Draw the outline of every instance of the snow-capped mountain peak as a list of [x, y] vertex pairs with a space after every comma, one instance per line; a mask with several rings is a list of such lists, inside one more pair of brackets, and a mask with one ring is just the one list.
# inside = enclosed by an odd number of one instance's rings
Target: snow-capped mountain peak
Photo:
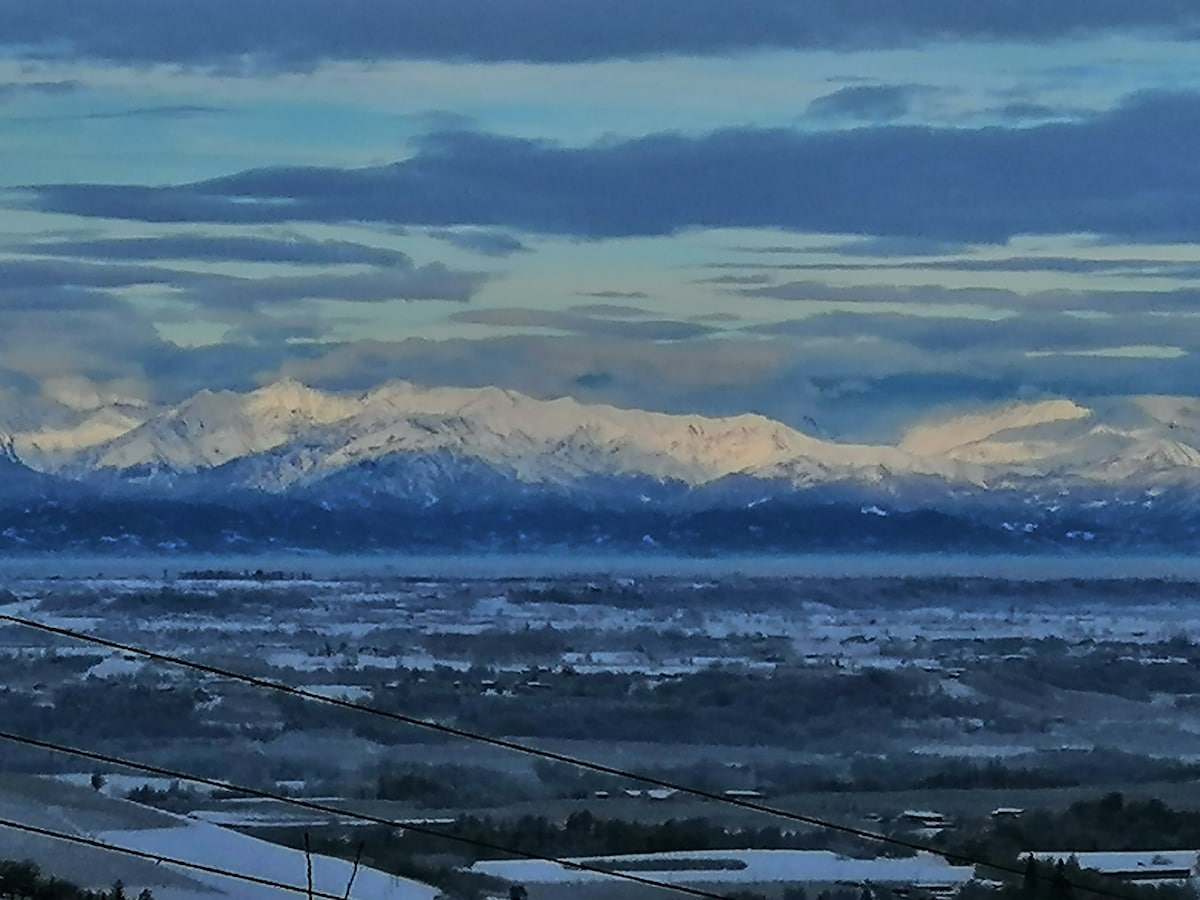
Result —
[[[1005, 447], [1022, 438], [1020, 432], [1051, 423], [1076, 422], [1089, 418], [1093, 411], [1066, 399], [1052, 399], [1038, 402], [1007, 405], [995, 410], [973, 413], [911, 428], [904, 435], [899, 445], [902, 450], [921, 456], [948, 456], [958, 458], [968, 457], [980, 462], [989, 462], [987, 449]], [[997, 453], [1000, 459], [1009, 460], [1012, 453], [1003, 451]]]
[[428, 388], [397, 380], [360, 393], [323, 391], [285, 380], [245, 393], [204, 391], [166, 408], [57, 409], [45, 423], [0, 438], [0, 511], [7, 510], [10, 525], [0, 528], [0, 546], [58, 547], [71, 535], [84, 546], [227, 548], [232, 545], [362, 548], [605, 546], [778, 552], [779, 548], [1009, 548], [1070, 546], [1084, 540], [1113, 549], [1152, 539], [1179, 548], [1200, 533], [1200, 402], [1178, 397], [1105, 398], [1088, 406], [1068, 399], [1000, 406], [913, 427], [899, 444], [850, 444], [814, 436], [758, 414], [710, 417], [582, 403], [568, 397], [546, 400], [499, 388]]
[[359, 405], [354, 401], [339, 395], [316, 390], [292, 379], [284, 379], [257, 389], [246, 396], [246, 412], [252, 415], [276, 420], [297, 419], [323, 424], [337, 421], [353, 413]]
[[274, 449], [314, 427], [332, 423], [352, 413], [357, 407], [353, 400], [307, 388], [295, 382], [282, 382], [245, 394], [205, 390], [103, 444], [85, 456], [83, 462], [93, 468], [122, 470], [137, 467], [161, 468], [182, 472], [197, 471]]
[[324, 392], [285, 380], [245, 394], [203, 391], [76, 456], [74, 471], [81, 477], [89, 469], [197, 472], [239, 461], [254, 461], [253, 487], [279, 491], [298, 481], [313, 482], [350, 467], [385, 458], [437, 453], [475, 461], [527, 483], [564, 482], [596, 476], [633, 474], [699, 485], [734, 474], [787, 479], [800, 470], [835, 475], [868, 466], [903, 464], [904, 453], [887, 447], [851, 447], [811, 437], [758, 414], [713, 418], [584, 404], [570, 398], [542, 400], [499, 388], [423, 388], [407, 382], [391, 382], [362, 394]]
[[1200, 467], [1200, 404], [1184, 398], [1142, 397], [1115, 399], [1093, 409], [1064, 398], [997, 407], [911, 428], [898, 445], [851, 444], [815, 437], [753, 412], [720, 418], [586, 404], [568, 397], [545, 400], [498, 388], [424, 387], [398, 380], [361, 393], [321, 391], [287, 379], [247, 393], [203, 391], [160, 412], [102, 409], [65, 430], [20, 436], [15, 449], [20, 454], [24, 441], [59, 470], [83, 482], [96, 472], [174, 476], [206, 474], [219, 486], [280, 492], [337, 479], [357, 478], [358, 490], [406, 491], [452, 485], [468, 470], [533, 488], [579, 486], [593, 479], [634, 477], [697, 487], [736, 477], [801, 488], [834, 482], [872, 486], [919, 478], [975, 487], [1029, 478], [1084, 479], [1095, 484], [1140, 477], [1155, 480], [1190, 478]]

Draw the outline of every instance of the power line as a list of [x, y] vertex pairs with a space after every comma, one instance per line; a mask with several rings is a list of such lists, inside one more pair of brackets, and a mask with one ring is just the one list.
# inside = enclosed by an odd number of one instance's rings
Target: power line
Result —
[[235, 784], [227, 781], [191, 774], [90, 750], [68, 746], [0, 730], [0, 739], [39, 749], [67, 754], [93, 761], [135, 770], [151, 775], [189, 782], [278, 802], [310, 811], [353, 819], [367, 823], [406, 830], [436, 838], [461, 843], [474, 847], [521, 857], [528, 860], [552, 863], [571, 869], [628, 881], [644, 886], [665, 889], [710, 900], [725, 900], [724, 895], [628, 873], [614, 871], [590, 864], [514, 848], [479, 839], [442, 832], [420, 825], [343, 809], [318, 802]]
[[981, 863], [966, 856], [947, 851], [935, 850], [918, 843], [754, 802], [748, 799], [733, 797], [608, 765], [417, 717], [367, 706], [345, 699], [325, 696], [302, 688], [177, 656], [147, 649], [78, 631], [6, 614], [0, 614], [1, 621], [143, 657], [170, 665], [181, 667], [322, 704], [374, 716], [402, 724], [608, 775], [687, 795], [789, 820], [798, 823], [921, 852], [928, 852], [972, 865]]
[[[0, 739], [42, 750], [62, 753], [155, 776], [190, 782], [281, 803], [308, 811], [337, 816], [366, 823], [405, 830], [478, 848], [509, 854], [531, 860], [552, 863], [574, 870], [592, 873], [711, 900], [725, 900], [724, 896], [682, 885], [670, 883], [561, 858], [513, 848], [474, 838], [442, 832], [420, 825], [340, 808], [322, 803], [188, 773], [99, 752], [65, 745], [0, 730]], [[1101, 888], [1073, 885], [1097, 895], [1122, 900], [1133, 900], [1126, 895]], [[1013, 874], [1025, 874], [1013, 868], [990, 866]], [[986, 867], [991, 864], [978, 862]]]
[[[159, 662], [239, 682], [306, 700], [370, 715], [403, 724], [607, 775], [621, 778], [695, 797], [874, 842], [938, 856], [952, 863], [982, 867], [1010, 875], [1024, 876], [1023, 869], [881, 833], [706, 790], [509, 740], [479, 733], [438, 722], [363, 705], [346, 699], [330, 697], [287, 684], [61, 627], [7, 614], [0, 614], [0, 621], [140, 656]], [[1131, 900], [1127, 895], [1080, 885], [1081, 889], [1119, 900]]]
[[0, 817], [0, 827], [125, 855], [162, 864], [167, 864], [210, 874], [219, 875], [245, 882], [329, 900], [344, 900], [343, 895], [336, 895], [316, 890], [309, 891], [307, 887], [287, 883], [163, 855], [107, 843], [94, 839], [38, 827], [6, 819]]

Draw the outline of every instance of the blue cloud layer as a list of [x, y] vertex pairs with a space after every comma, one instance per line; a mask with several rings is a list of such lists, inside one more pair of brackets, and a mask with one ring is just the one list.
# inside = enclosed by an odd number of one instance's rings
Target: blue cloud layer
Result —
[[221, 236], [198, 234], [178, 234], [133, 238], [98, 238], [49, 241], [23, 244], [11, 249], [38, 256], [75, 257], [108, 261], [119, 260], [192, 260], [212, 262], [250, 262], [310, 265], [341, 265], [406, 266], [411, 264], [411, 258], [399, 251], [344, 241], [320, 241], [299, 237], [276, 238], [245, 235]]
[[272, 68], [306, 68], [325, 60], [374, 60], [403, 58], [569, 62], [682, 54], [721, 54], [757, 48], [851, 48], [907, 45], [934, 40], [1045, 40], [1107, 30], [1158, 29], [1174, 36], [1195, 37], [1200, 15], [1194, 5], [1176, 0], [977, 0], [949, 0], [724, 0], [321, 0], [188, 0], [164, 15], [161, 0], [8, 0], [0, 5], [0, 42], [33, 57], [104, 59], [128, 63], [174, 63], [225, 66], [241, 72], [248, 61]]
[[1145, 240], [1200, 240], [1200, 94], [1139, 95], [1115, 110], [1084, 120], [1013, 129], [970, 129], [879, 126], [827, 133], [735, 128], [697, 137], [666, 134], [578, 147], [471, 132], [451, 132], [426, 137], [414, 156], [391, 165], [367, 169], [267, 168], [184, 186], [167, 187], [66, 184], [32, 188], [32, 204], [45, 211], [162, 222], [204, 221], [233, 223], [362, 221], [433, 226], [475, 225], [594, 238], [672, 233], [692, 227], [774, 227], [799, 231], [983, 242], [1003, 241], [1019, 233], [1092, 233]]
[[[454, 269], [436, 261], [418, 266], [401, 253], [388, 264], [348, 275], [325, 272], [263, 277], [240, 277], [129, 263], [100, 263], [55, 259], [0, 260], [0, 309], [33, 308], [69, 310], [89, 306], [99, 298], [111, 303], [110, 290], [150, 285], [172, 290], [175, 297], [209, 309], [241, 309], [285, 305], [315, 298], [357, 303], [380, 303], [402, 300], [443, 300], [466, 302], [476, 294], [489, 279], [486, 273]], [[226, 246], [229, 254], [247, 248], [236, 243]], [[311, 247], [330, 246], [313, 241]]]

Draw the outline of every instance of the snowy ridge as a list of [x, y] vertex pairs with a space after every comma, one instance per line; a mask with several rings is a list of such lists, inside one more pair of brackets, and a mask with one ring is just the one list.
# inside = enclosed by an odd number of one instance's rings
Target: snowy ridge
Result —
[[85, 482], [98, 474], [172, 485], [180, 478], [203, 475], [210, 487], [280, 492], [337, 480], [340, 487], [432, 498], [445, 488], [494, 478], [530, 488], [579, 485], [597, 479], [633, 477], [697, 488], [730, 478], [755, 479], [800, 488], [832, 483], [884, 486], [908, 478], [980, 488], [1028, 479], [1081, 480], [1093, 484], [1191, 482], [1200, 474], [1200, 402], [1191, 398], [1144, 396], [1114, 399], [1092, 409], [1063, 398], [1005, 406], [911, 427], [897, 445], [853, 444], [815, 437], [754, 413], [716, 419], [581, 403], [568, 397], [544, 401], [501, 388], [430, 388], [394, 381], [362, 393], [321, 392], [289, 379], [248, 393], [202, 391], [178, 405], [161, 410], [106, 407], [91, 411], [70, 426], [21, 433], [0, 448], [15, 458], [18, 451], [37, 466]]
[[81, 420], [71, 425], [58, 427], [49, 426], [25, 433], [11, 440], [23, 458], [45, 461], [50, 464], [59, 459], [69, 459], [80, 451], [112, 441], [141, 424], [145, 418], [144, 411], [126, 409], [119, 407], [108, 407], [90, 413]]
[[1009, 464], [1033, 459], [1052, 451], [1054, 446], [1028, 442], [1026, 434], [1052, 423], [1075, 423], [1091, 416], [1091, 411], [1070, 401], [1061, 399], [1028, 404], [1014, 404], [989, 412], [971, 414], [932, 424], [917, 426], [906, 432], [899, 445], [901, 449], [920, 456], [940, 456], [982, 464]]
[[244, 394], [204, 392], [77, 456], [71, 465], [77, 478], [91, 470], [160, 470], [188, 474], [241, 461], [241, 473], [254, 473], [242, 486], [272, 491], [317, 481], [344, 470], [387, 459], [444, 456], [475, 461], [524, 483], [563, 483], [588, 477], [630, 474], [699, 485], [737, 473], [766, 477], [843, 477], [854, 471], [885, 466], [920, 469], [918, 462], [896, 448], [844, 445], [814, 438], [756, 414], [714, 419], [581, 404], [569, 398], [544, 401], [501, 389], [420, 388], [405, 382], [390, 383], [360, 395], [325, 393], [289, 381]]
[[203, 391], [176, 407], [154, 417], [90, 451], [82, 460], [90, 468], [126, 469], [139, 466], [187, 472], [218, 466], [227, 462], [273, 449], [317, 426], [328, 424], [348, 415], [354, 406], [336, 395], [324, 394], [287, 380], [247, 394]]

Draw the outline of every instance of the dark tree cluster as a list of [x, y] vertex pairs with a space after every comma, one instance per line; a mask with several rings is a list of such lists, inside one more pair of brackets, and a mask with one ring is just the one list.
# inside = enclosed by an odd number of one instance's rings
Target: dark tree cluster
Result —
[[1023, 851], [1034, 849], [1066, 849], [1077, 851], [1193, 850], [1200, 846], [1200, 812], [1172, 809], [1159, 799], [1128, 801], [1121, 793], [1113, 792], [1097, 799], [1076, 802], [1063, 812], [1032, 811], [1016, 819], [998, 821], [956, 839], [951, 849], [976, 858], [992, 859], [1014, 859]]
[[1197, 892], [1191, 883], [1133, 884], [1082, 868], [1074, 857], [1041, 862], [1027, 856], [1021, 864], [1023, 871], [1021, 878], [1012, 879], [997, 887], [987, 882], [971, 882], [964, 886], [959, 895], [959, 900], [1096, 900], [1103, 897], [1120, 897], [1129, 900], [1196, 900]]
[[[32, 862], [0, 861], [0, 900], [130, 900], [123, 882], [117, 881], [109, 891], [85, 890], [67, 881], [43, 875], [39, 867]], [[136, 900], [154, 900], [150, 890], [143, 890], [136, 896]]]

